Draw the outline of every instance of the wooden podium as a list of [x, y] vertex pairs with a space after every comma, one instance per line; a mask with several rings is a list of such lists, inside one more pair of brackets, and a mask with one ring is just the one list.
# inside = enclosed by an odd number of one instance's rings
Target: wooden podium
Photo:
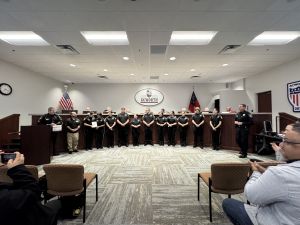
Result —
[[51, 151], [51, 126], [41, 125], [35, 125], [31, 126], [21, 126], [21, 151], [24, 155], [25, 157], [25, 164], [36, 165], [38, 165], [50, 163]]

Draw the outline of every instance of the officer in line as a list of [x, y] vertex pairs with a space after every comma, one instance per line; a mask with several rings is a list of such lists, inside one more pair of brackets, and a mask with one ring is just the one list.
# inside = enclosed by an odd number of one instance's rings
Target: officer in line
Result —
[[103, 147], [103, 141], [104, 133], [105, 121], [102, 115], [102, 113], [98, 113], [96, 118], [97, 126], [95, 129], [96, 139], [96, 148], [99, 149], [99, 148], [102, 149]]
[[213, 150], [219, 150], [220, 148], [220, 135], [222, 120], [223, 119], [216, 108], [214, 108], [210, 121], [210, 126], [212, 130], [212, 146]]
[[170, 115], [169, 115], [167, 119], [168, 133], [168, 143], [169, 147], [171, 145], [175, 146], [176, 145], [175, 134], [176, 136], [176, 131], [177, 119], [175, 115], [175, 113], [173, 110]]
[[96, 115], [94, 115], [94, 112], [90, 111], [86, 117], [84, 118], [83, 122], [85, 130], [85, 147], [87, 151], [90, 150], [92, 150], [94, 139], [94, 133], [95, 129], [97, 126]]
[[195, 113], [192, 118], [192, 122], [194, 125], [194, 148], [198, 146], [198, 138], [199, 140], [201, 149], [203, 149], [203, 132], [204, 116], [200, 110], [200, 108], [198, 107], [195, 108]]
[[152, 126], [155, 121], [155, 118], [153, 114], [151, 113], [149, 108], [146, 108], [144, 116], [142, 118], [143, 123], [145, 126], [144, 130], [145, 136], [144, 145], [151, 144], [149, 145], [153, 145], [152, 130]]
[[248, 146], [248, 142], [249, 130], [250, 126], [253, 122], [252, 115], [250, 112], [246, 111], [246, 105], [244, 104], [240, 104], [239, 107], [239, 112], [236, 114], [234, 123], [236, 128], [236, 141], [240, 148], [240, 153], [239, 158], [246, 158], [247, 156]]
[[181, 146], [185, 147], [187, 144], [186, 139], [188, 126], [189, 120], [187, 116], [186, 115], [186, 109], [184, 108], [183, 110], [182, 108], [181, 115], [178, 119], [179, 130], [180, 136], [180, 142]]
[[158, 117], [156, 119], [157, 128], [158, 136], [158, 144], [161, 146], [165, 145], [164, 144], [164, 128], [166, 124], [167, 120], [165, 116], [164, 117], [162, 110], [160, 113], [159, 111]]
[[[53, 126], [58, 125], [62, 125], [63, 123], [61, 118], [57, 113], [56, 115], [54, 107], [49, 107], [48, 109], [48, 113], [43, 115], [39, 118], [38, 123], [40, 125], [49, 125], [53, 127]], [[58, 155], [58, 153], [56, 151], [56, 146], [57, 132], [53, 132], [51, 133], [52, 145], [52, 155]]]
[[124, 145], [127, 147], [128, 147], [128, 123], [130, 122], [129, 120], [129, 116], [126, 112], [126, 111], [125, 107], [122, 107], [120, 112], [117, 117], [118, 131], [118, 145], [120, 148], [123, 144]]
[[134, 116], [131, 122], [132, 134], [132, 140], [133, 146], [139, 146], [139, 140], [140, 132], [140, 128], [141, 124], [137, 114], [134, 114]]
[[71, 112], [70, 114], [70, 118], [69, 118], [66, 120], [67, 136], [68, 150], [69, 154], [72, 154], [72, 152], [78, 152], [77, 147], [78, 147], [79, 135], [79, 131], [81, 122], [80, 119], [77, 118], [77, 116], [76, 112]]
[[114, 148], [114, 130], [116, 123], [116, 118], [113, 116], [111, 110], [110, 112], [109, 110], [108, 115], [105, 120], [106, 128], [107, 145], [108, 148]]

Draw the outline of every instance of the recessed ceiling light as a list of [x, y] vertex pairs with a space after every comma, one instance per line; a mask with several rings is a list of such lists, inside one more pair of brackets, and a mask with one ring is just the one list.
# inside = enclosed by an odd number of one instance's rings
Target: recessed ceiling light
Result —
[[217, 33], [217, 31], [173, 31], [171, 37], [169, 45], [205, 45], [209, 44], [209, 43]]
[[196, 70], [194, 69], [190, 69], [191, 72], [194, 72]]
[[127, 60], [125, 61], [129, 60], [129, 57], [123, 57], [123, 60]]
[[81, 33], [87, 41], [89, 43], [92, 45], [129, 45], [129, 41], [128, 40], [126, 31], [81, 31]]
[[166, 76], [170, 75], [168, 73], [164, 73], [165, 77]]
[[225, 67], [229, 65], [230, 64], [222, 64], [223, 67]]
[[106, 72], [109, 70], [105, 69], [102, 71]]
[[288, 43], [296, 39], [300, 36], [300, 32], [296, 31], [266, 31], [262, 33], [254, 38], [248, 45], [254, 45], [258, 46], [263, 45], [283, 45]]
[[170, 57], [169, 59], [172, 61], [176, 60], [176, 57]]
[[131, 72], [130, 76], [134, 76], [136, 74], [132, 73]]
[[76, 65], [74, 64], [68, 64], [72, 67], [76, 67]]
[[12, 45], [27, 46], [46, 46], [51, 45], [47, 42], [41, 37], [35, 33], [31, 31], [1, 31], [0, 34], [0, 39]]

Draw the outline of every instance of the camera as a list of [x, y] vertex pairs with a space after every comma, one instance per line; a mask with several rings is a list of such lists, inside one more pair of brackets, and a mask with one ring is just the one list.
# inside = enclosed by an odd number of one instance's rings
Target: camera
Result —
[[2, 153], [1, 156], [1, 162], [5, 164], [11, 159], [13, 159], [13, 161], [16, 157], [16, 153]]

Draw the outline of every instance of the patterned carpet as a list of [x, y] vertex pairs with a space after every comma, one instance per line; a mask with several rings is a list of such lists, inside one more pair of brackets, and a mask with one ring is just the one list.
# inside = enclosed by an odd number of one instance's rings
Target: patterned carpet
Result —
[[[71, 155], [65, 154], [54, 157], [51, 163], [75, 163], [84, 164], [86, 172], [96, 172], [99, 176], [99, 200], [95, 204], [95, 183], [91, 184], [88, 189], [87, 198], [87, 219], [85, 224], [89, 225], [124, 224], [138, 224], [142, 225], [151, 224], [161, 225], [182, 224], [220, 224], [224, 225], [231, 224], [222, 211], [221, 204], [226, 195], [213, 194], [213, 223], [209, 223], [208, 212], [208, 188], [202, 181], [200, 190], [201, 202], [197, 201], [197, 173], [210, 170], [211, 163], [220, 162], [246, 162], [246, 159], [238, 159], [237, 152], [227, 151], [214, 151], [209, 148], [204, 149], [188, 147], [183, 148], [178, 146], [174, 147], [163, 146], [156, 146], [123, 147], [111, 149], [105, 148], [101, 150], [83, 151]], [[82, 213], [78, 218], [70, 220], [63, 220], [59, 221], [59, 225], [73, 225], [82, 224]], [[244, 200], [242, 195], [238, 195], [233, 197]], [[255, 156], [256, 158], [265, 159], [264, 157]]]

